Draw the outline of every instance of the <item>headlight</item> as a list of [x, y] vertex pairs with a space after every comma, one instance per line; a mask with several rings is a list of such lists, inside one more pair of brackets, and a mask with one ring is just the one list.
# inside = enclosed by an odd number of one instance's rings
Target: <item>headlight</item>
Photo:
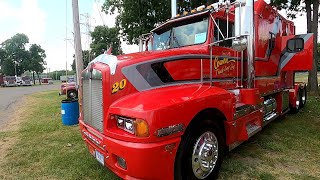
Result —
[[121, 129], [125, 130], [125, 131], [135, 135], [139, 137], [145, 137], [149, 136], [149, 130], [147, 122], [145, 120], [139, 119], [130, 118], [119, 116], [115, 116], [115, 118], [117, 122], [117, 126]]

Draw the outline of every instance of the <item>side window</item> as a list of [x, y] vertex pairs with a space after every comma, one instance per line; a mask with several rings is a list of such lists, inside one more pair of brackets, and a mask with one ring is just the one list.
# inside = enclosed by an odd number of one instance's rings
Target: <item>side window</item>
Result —
[[304, 40], [301, 38], [294, 38], [287, 41], [287, 51], [291, 53], [293, 53], [303, 51], [304, 47]]
[[[229, 37], [233, 37], [235, 35], [235, 31], [234, 24], [233, 22], [229, 22], [229, 25], [228, 30], [227, 29], [227, 22], [228, 21], [220, 19], [216, 19], [216, 22], [221, 31], [223, 35], [224, 36], [222, 36], [217, 27], [214, 27], [214, 42], [223, 40], [223, 37], [227, 37], [227, 31], [228, 31], [228, 38]], [[219, 46], [231, 47], [232, 45], [232, 40], [226, 40], [226, 41], [219, 43]]]

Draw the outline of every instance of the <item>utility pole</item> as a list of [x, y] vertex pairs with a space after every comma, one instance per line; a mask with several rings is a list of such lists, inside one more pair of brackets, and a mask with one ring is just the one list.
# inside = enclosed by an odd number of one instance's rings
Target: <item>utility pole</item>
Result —
[[[90, 53], [91, 55], [90, 43], [91, 45], [91, 36], [90, 34], [92, 25], [91, 27], [91, 19], [92, 19], [88, 13], [83, 13], [85, 14], [80, 14], [81, 17], [82, 15], [85, 19], [85, 23], [80, 23], [80, 25], [84, 25], [86, 29], [85, 33], [84, 33], [86, 36], [86, 41], [84, 45], [84, 49], [88, 50], [88, 52], [87, 59], [89, 63], [91, 60]], [[84, 53], [83, 56], [85, 56]]]
[[[72, 0], [73, 17], [74, 33], [75, 33], [74, 36], [75, 54], [76, 70], [77, 78], [77, 82], [78, 88], [79, 90], [79, 84], [81, 80], [81, 73], [83, 69], [83, 61], [82, 54], [81, 39], [80, 28], [79, 15], [78, 0]], [[79, 92], [79, 100], [80, 98], [81, 92], [80, 94]]]
[[77, 78], [77, 82], [78, 96], [80, 104], [80, 111], [82, 107], [82, 94], [81, 90], [82, 91], [79, 85], [81, 82], [81, 73], [83, 70], [83, 61], [82, 54], [81, 39], [80, 28], [79, 15], [78, 0], [72, 0], [73, 17], [74, 33], [74, 37], [75, 55], [76, 72]]

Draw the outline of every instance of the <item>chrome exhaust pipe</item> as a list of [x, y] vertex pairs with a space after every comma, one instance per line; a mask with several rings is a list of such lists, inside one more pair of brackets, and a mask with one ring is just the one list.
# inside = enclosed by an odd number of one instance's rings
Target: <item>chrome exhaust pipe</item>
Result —
[[248, 30], [249, 30], [249, 34], [247, 38], [247, 60], [248, 64], [247, 73], [247, 80], [248, 78], [247, 84], [247, 88], [254, 88], [255, 70], [255, 49], [254, 45], [255, 41], [255, 35], [254, 12], [254, 0], [247, 0], [246, 5], [247, 6], [246, 9], [248, 11], [248, 15], [250, 19], [250, 22]]
[[171, 12], [172, 16], [170, 17], [174, 18], [177, 14], [177, 0], [171, 0]]

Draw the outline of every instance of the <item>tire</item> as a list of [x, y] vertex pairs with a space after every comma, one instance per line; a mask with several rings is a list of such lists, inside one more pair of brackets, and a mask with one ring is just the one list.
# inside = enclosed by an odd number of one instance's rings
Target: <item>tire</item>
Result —
[[307, 94], [306, 85], [304, 88], [300, 89], [300, 108], [303, 108], [307, 102]]
[[[193, 180], [202, 179], [209, 180], [216, 179], [218, 175], [224, 157], [225, 143], [222, 127], [221, 129], [216, 121], [209, 120], [205, 120], [190, 127], [183, 136], [180, 144], [178, 150], [175, 161], [175, 170], [174, 174], [175, 180]], [[204, 168], [201, 162], [206, 162], [210, 161], [216, 164], [211, 163], [212, 167], [210, 168]], [[205, 161], [204, 157], [205, 155], [209, 156]], [[211, 149], [209, 145], [213, 145]], [[218, 147], [216, 149], [216, 143]], [[199, 158], [202, 157], [202, 159]]]
[[75, 90], [71, 90], [67, 92], [67, 98], [71, 99], [75, 99], [78, 98], [78, 92]]
[[296, 95], [296, 107], [292, 107], [294, 106], [290, 105], [290, 112], [293, 114], [295, 114], [299, 112], [300, 106], [300, 96], [301, 92], [300, 87]]

